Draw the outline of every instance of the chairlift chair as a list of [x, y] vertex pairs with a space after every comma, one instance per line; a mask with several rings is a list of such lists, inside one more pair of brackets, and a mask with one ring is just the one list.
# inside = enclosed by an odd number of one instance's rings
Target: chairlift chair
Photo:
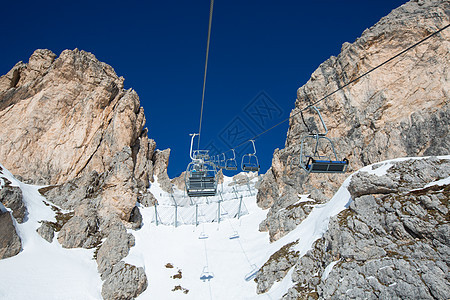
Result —
[[202, 231], [199, 236], [198, 239], [202, 239], [200, 240], [204, 239], [208, 239], [209, 237], [206, 233]]
[[259, 271], [259, 270], [255, 264], [252, 264], [251, 267], [251, 271], [245, 275], [245, 280], [248, 281], [249, 281], [255, 278], [257, 275]]
[[197, 134], [191, 134], [191, 140], [190, 157], [192, 161], [188, 164], [185, 175], [185, 183], [187, 195], [190, 197], [200, 197], [215, 196], [217, 191], [217, 173], [215, 164], [209, 160], [209, 155], [208, 150], [192, 150], [193, 144], [194, 139]]
[[229, 237], [230, 240], [239, 238], [240, 237], [238, 232], [236, 231], [234, 231]]
[[260, 168], [259, 162], [257, 157], [256, 154], [256, 148], [254, 142], [254, 140], [250, 140], [252, 143], [254, 151], [253, 153], [244, 154], [242, 157], [241, 163], [241, 167], [242, 171], [251, 172], [259, 172]]
[[203, 270], [200, 276], [200, 281], [201, 279], [204, 283], [206, 280], [210, 281], [213, 277], [214, 279], [214, 275], [213, 273], [208, 271], [208, 267], [206, 265], [203, 269]]
[[237, 164], [235, 154], [235, 150], [233, 149], [231, 149], [233, 153], [233, 158], [230, 158], [226, 160], [225, 165], [225, 169], [228, 170], [237, 170]]
[[[333, 142], [326, 135], [328, 130], [318, 109], [314, 105], [312, 107], [318, 115], [324, 129], [324, 133], [312, 133], [302, 138], [301, 142], [300, 157], [300, 166], [308, 173], [345, 173], [347, 169], [349, 162], [346, 158], [339, 160]], [[331, 147], [332, 155], [328, 150], [328, 153], [318, 153], [328, 145]], [[315, 146], [313, 146], [313, 150], [309, 153], [306, 152], [306, 146], [308, 143]]]

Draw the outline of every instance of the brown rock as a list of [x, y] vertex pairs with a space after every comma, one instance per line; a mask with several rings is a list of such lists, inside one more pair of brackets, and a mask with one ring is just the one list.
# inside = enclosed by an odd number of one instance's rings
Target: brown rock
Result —
[[[35, 183], [46, 185], [59, 185], [81, 177], [91, 177], [91, 172], [96, 172], [104, 180], [104, 184], [97, 188], [96, 193], [100, 198], [100, 214], [116, 213], [123, 220], [128, 221], [137, 200], [138, 192], [144, 193], [154, 175], [153, 164], [157, 163], [156, 174], [163, 184], [169, 179], [166, 171], [170, 150], [164, 151], [154, 159], [155, 142], [147, 137], [147, 132], [144, 128], [145, 120], [144, 112], [139, 103], [139, 99], [135, 91], [123, 89], [123, 78], [117, 76], [112, 67], [97, 60], [93, 54], [76, 49], [63, 51], [58, 58], [50, 50], [36, 50], [30, 58], [28, 64], [18, 63], [7, 75], [0, 77], [0, 123], [5, 125], [0, 127], [0, 161], [12, 172]], [[81, 193], [69, 198], [68, 205], [74, 207], [73, 199], [81, 200], [86, 188], [76, 188]]]

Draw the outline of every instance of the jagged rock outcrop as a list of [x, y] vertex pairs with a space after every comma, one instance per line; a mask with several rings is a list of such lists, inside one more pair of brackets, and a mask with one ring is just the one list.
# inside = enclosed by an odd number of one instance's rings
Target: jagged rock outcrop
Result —
[[[325, 235], [314, 244], [312, 250], [298, 260], [292, 278], [296, 285], [285, 295], [283, 299], [344, 299], [348, 298], [365, 299], [447, 299], [450, 292], [450, 284], [448, 279], [450, 244], [449, 208], [450, 184], [426, 186], [427, 183], [450, 177], [450, 160], [431, 159], [411, 160], [397, 163], [388, 170], [386, 175], [378, 177], [378, 189], [371, 189], [374, 176], [363, 171], [353, 176], [349, 188], [353, 201], [348, 209], [343, 211], [330, 221], [329, 228]], [[397, 191], [390, 191], [393, 183], [397, 186]]]
[[63, 51], [58, 58], [50, 50], [36, 50], [31, 57], [28, 64], [19, 63], [7, 74], [0, 79], [0, 122], [4, 125], [0, 129], [0, 161], [13, 173], [39, 184], [58, 185], [85, 175], [94, 171], [100, 174], [107, 172], [110, 176], [108, 182], [100, 192], [103, 193], [101, 209], [114, 210], [122, 219], [127, 221], [139, 195], [138, 190], [145, 191], [153, 174], [155, 142], [147, 137], [147, 132], [144, 128], [145, 118], [136, 91], [123, 89], [123, 77], [118, 77], [110, 66], [97, 60], [93, 54], [75, 49]]
[[[155, 174], [167, 190], [172, 189], [167, 173], [170, 150], [156, 150], [156, 142], [148, 137], [144, 112], [140, 105], [138, 96], [133, 89], [125, 90], [122, 77], [118, 77], [112, 67], [97, 60], [93, 54], [76, 49], [63, 51], [58, 57], [52, 51], [39, 49], [34, 52], [27, 63], [19, 62], [5, 75], [0, 78], [0, 160], [5, 167], [28, 182], [49, 186], [40, 191], [50, 201], [71, 213], [63, 213], [55, 206], [57, 222], [42, 221], [37, 233], [50, 242], [55, 231], [60, 244], [68, 248], [78, 247], [91, 248], [98, 247], [97, 263], [108, 295], [118, 295], [119, 299], [136, 297], [146, 286], [145, 272], [128, 265], [121, 268], [117, 266], [133, 244], [128, 234], [119, 235], [107, 228], [121, 228], [120, 233], [126, 232], [126, 228], [137, 228], [141, 226], [142, 218], [136, 206], [137, 201], [150, 206], [154, 198], [147, 189]], [[139, 276], [139, 285], [129, 283]], [[114, 278], [109, 275], [112, 269], [116, 270]], [[130, 285], [120, 292], [114, 289]]]
[[98, 269], [102, 276], [102, 279], [104, 279], [111, 275], [113, 269], [116, 264], [128, 255], [129, 249], [133, 246], [135, 242], [134, 237], [131, 233], [127, 233], [126, 228], [121, 224], [110, 220], [105, 228], [105, 233], [108, 237], [105, 242], [103, 242], [97, 253], [97, 257]]
[[27, 212], [26, 206], [24, 205], [22, 192], [19, 187], [5, 186], [0, 191], [0, 202], [6, 207], [12, 210], [12, 215], [18, 223], [22, 223], [26, 220]]
[[0, 234], [0, 259], [11, 257], [17, 254], [22, 250], [22, 246], [20, 238], [17, 233], [15, 228], [11, 214], [7, 211], [5, 207], [0, 203], [0, 229], [1, 227]]
[[136, 297], [146, 289], [148, 284], [144, 269], [141, 267], [136, 267], [132, 265], [127, 264], [122, 261], [116, 265], [113, 270], [111, 275], [107, 278], [103, 286], [102, 291], [102, 295], [104, 299], [110, 299], [114, 300], [125, 299], [132, 299]]
[[76, 207], [74, 214], [62, 227], [58, 235], [58, 240], [64, 248], [76, 248], [80, 247], [85, 248], [92, 248], [99, 244], [102, 236], [99, 225], [99, 219], [95, 207], [94, 207], [85, 201]]
[[162, 151], [158, 150], [154, 153], [154, 164], [153, 173], [157, 178], [161, 188], [165, 191], [169, 193], [173, 192], [172, 184], [167, 172], [168, 162], [169, 164], [170, 149], [166, 149]]
[[[450, 112], [449, 95], [450, 29], [446, 29], [415, 48], [348, 86], [319, 103], [320, 111], [329, 130], [328, 136], [335, 144], [340, 159], [347, 157], [350, 162], [350, 172], [363, 166], [396, 157], [448, 154], [450, 147]], [[265, 176], [258, 193], [258, 204], [263, 208], [272, 208], [260, 229], [269, 231], [271, 239], [275, 240], [283, 236], [301, 222], [308, 212], [296, 206], [296, 211], [286, 212], [285, 208], [294, 203], [298, 193], [308, 195], [319, 203], [329, 199], [345, 179], [345, 175], [316, 174], [309, 176], [299, 166], [300, 145], [302, 137], [308, 134], [299, 111], [400, 52], [411, 45], [450, 23], [450, 2], [445, 0], [427, 0], [423, 1], [411, 1], [394, 10], [375, 25], [367, 30], [353, 43], [344, 43], [340, 55], [332, 57], [320, 65], [307, 83], [298, 90], [295, 108], [291, 113], [290, 125], [284, 149], [275, 151], [271, 167]], [[311, 111], [304, 111], [304, 119], [310, 130], [317, 130], [321, 125], [317, 115]]]
[[50, 243], [52, 242], [54, 237], [55, 231], [51, 223], [47, 221], [43, 221], [42, 220], [41, 225], [36, 231], [41, 237]]

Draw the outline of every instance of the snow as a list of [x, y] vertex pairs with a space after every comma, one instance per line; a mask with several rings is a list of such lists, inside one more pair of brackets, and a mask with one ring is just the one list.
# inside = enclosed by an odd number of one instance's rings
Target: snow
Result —
[[340, 260], [336, 260], [338, 261], [334, 261], [328, 264], [325, 269], [322, 275], [321, 280], [323, 281], [327, 279], [333, 268]]
[[450, 175], [449, 177], [429, 183], [423, 187], [426, 188], [436, 185], [443, 186], [441, 185], [446, 185], [450, 184]]
[[[328, 226], [329, 219], [347, 207], [351, 199], [347, 187], [350, 181], [350, 176], [333, 198], [326, 204], [315, 205], [311, 213], [295, 230], [273, 243], [269, 243], [268, 233], [259, 231], [259, 225], [265, 218], [268, 211], [261, 210], [256, 204], [256, 196], [247, 194], [243, 199], [249, 214], [238, 219], [228, 219], [219, 223], [205, 223], [198, 225], [185, 225], [177, 227], [161, 225], [157, 226], [152, 221], [154, 217], [154, 208], [140, 208], [144, 224], [140, 230], [133, 232], [137, 240], [125, 261], [131, 264], [144, 267], [149, 281], [149, 287], [138, 299], [160, 298], [165, 299], [194, 299], [201, 298], [224, 299], [255, 299], [271, 297], [275, 299], [282, 297], [293, 284], [291, 278], [294, 268], [290, 270], [283, 280], [275, 283], [268, 293], [261, 295], [256, 295], [256, 284], [253, 280], [245, 282], [245, 275], [251, 272], [253, 264], [259, 269], [273, 254], [287, 243], [296, 242], [293, 250], [299, 251], [302, 256], [308, 251], [316, 240], [322, 237]], [[169, 203], [168, 197], [155, 181], [150, 190], [155, 193], [159, 203]], [[205, 266], [215, 276], [209, 281], [204, 282], [199, 278]], [[223, 193], [225, 199], [233, 194], [228, 184], [231, 179], [225, 178]], [[186, 294], [181, 291], [172, 291], [177, 284], [190, 291]], [[310, 201], [307, 195], [299, 195], [299, 202]], [[183, 274], [181, 279], [170, 278], [179, 271]], [[234, 232], [238, 232], [240, 238], [228, 239]], [[198, 238], [203, 232], [210, 237], [202, 240]], [[175, 265], [173, 269], [165, 268], [168, 263]]]
[[[268, 232], [259, 232], [259, 225], [266, 217], [268, 210], [261, 210], [256, 203], [255, 177], [250, 183], [251, 189], [244, 185], [234, 188], [229, 185], [233, 179], [226, 177], [222, 188], [223, 207], [228, 207], [223, 203], [235, 201], [240, 194], [247, 213], [239, 218], [233, 213], [224, 216], [219, 223], [211, 217], [203, 219], [199, 225], [185, 220], [179, 221], [178, 226], [155, 224], [155, 207], [139, 207], [143, 218], [143, 227], [138, 230], [129, 230], [135, 237], [135, 246], [131, 248], [125, 262], [144, 268], [149, 282], [148, 288], [137, 299], [279, 299], [293, 286], [292, 275], [295, 270], [291, 268], [283, 279], [275, 283], [266, 294], [256, 295], [256, 283], [252, 280], [246, 281], [245, 278], [255, 267], [259, 269], [275, 252], [285, 245], [292, 243], [292, 250], [303, 256], [327, 230], [331, 218], [347, 208], [351, 202], [350, 194], [347, 189], [352, 176], [351, 174], [328, 203], [314, 205], [308, 217], [292, 231], [275, 242], [270, 243]], [[50, 245], [36, 233], [40, 220], [54, 220], [54, 213], [44, 202], [44, 198], [38, 194], [38, 187], [20, 183], [3, 167], [3, 174], [12, 184], [22, 189], [30, 218], [23, 224], [15, 224], [23, 241], [24, 249], [20, 254], [12, 258], [0, 260], [0, 299], [101, 299], [101, 280], [97, 272], [92, 250], [80, 249], [63, 249], [55, 239]], [[149, 188], [158, 200], [158, 209], [179, 207], [180, 211], [192, 209], [191, 203], [181, 190], [175, 189], [173, 197], [161, 189], [156, 179]], [[360, 170], [380, 176], [384, 175], [395, 162], [412, 158], [400, 158], [365, 167]], [[218, 197], [212, 197], [208, 200], [198, 199], [204, 207], [218, 207]], [[327, 266], [322, 276], [322, 280], [326, 279], [338, 261], [334, 261]], [[450, 177], [428, 184], [450, 184]], [[298, 203], [309, 201], [308, 195], [299, 195]], [[209, 280], [202, 281], [199, 277], [203, 274], [214, 276]], [[198, 239], [203, 234], [209, 238]], [[450, 155], [439, 158], [450, 159]], [[188, 212], [182, 214], [187, 219]]]
[[[249, 214], [240, 218], [227, 218], [218, 223], [203, 223], [198, 226], [192, 225], [183, 225], [178, 227], [162, 225], [157, 226], [152, 221], [154, 217], [154, 207], [140, 208], [144, 224], [140, 230], [132, 231], [137, 241], [124, 261], [135, 265], [144, 267], [149, 281], [148, 289], [137, 299], [196, 299], [200, 298], [215, 299], [241, 299], [255, 297], [256, 283], [253, 281], [246, 281], [245, 276], [252, 271], [254, 263], [259, 269], [260, 263], [259, 257], [268, 244], [268, 234], [257, 231], [259, 224], [266, 216], [266, 212], [257, 207], [255, 192], [251, 196], [244, 184], [239, 194], [244, 194], [243, 201], [248, 210]], [[234, 193], [229, 185], [231, 179], [225, 178], [223, 193], [223, 199], [230, 198]], [[165, 192], [157, 190], [158, 186], [156, 181], [150, 189], [159, 192], [155, 195], [159, 203], [169, 203], [165, 198]], [[209, 281], [201, 281], [200, 277], [205, 267], [215, 276]], [[188, 290], [187, 295], [180, 290], [172, 291], [178, 285]], [[170, 277], [181, 271], [181, 279]], [[207, 235], [208, 239], [198, 239], [203, 232]], [[217, 205], [215, 198], [210, 197], [211, 205]], [[237, 231], [239, 238], [229, 239]], [[174, 268], [166, 268], [167, 263], [173, 264]]]
[[36, 229], [40, 226], [39, 221], [44, 220], [55, 221], [54, 212], [44, 204], [45, 198], [40, 195], [38, 191], [40, 187], [21, 183], [12, 176], [10, 172], [0, 165], [4, 171], [0, 171], [0, 177], [4, 177], [11, 181], [11, 185], [20, 187], [23, 193], [23, 198], [28, 211], [28, 219], [22, 224], [14, 223], [21, 239], [23, 249], [18, 255], [0, 261], [0, 299], [35, 299], [39, 300], [60, 299], [101, 299], [101, 281], [96, 268], [96, 263], [93, 259], [93, 250], [79, 249], [63, 249], [55, 238], [51, 244], [46, 241], [37, 234]]

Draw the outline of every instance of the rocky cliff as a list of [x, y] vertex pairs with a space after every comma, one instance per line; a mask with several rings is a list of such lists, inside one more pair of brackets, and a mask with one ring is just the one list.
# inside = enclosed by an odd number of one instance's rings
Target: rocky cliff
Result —
[[[313, 249], [301, 258], [289, 243], [274, 253], [256, 277], [258, 294], [268, 291], [275, 281], [283, 279], [291, 268], [295, 266], [292, 277], [295, 286], [285, 295], [285, 299], [339, 299], [346, 298], [369, 299], [373, 298], [412, 299], [446, 299], [449, 289], [448, 274], [448, 187], [424, 188], [425, 183], [449, 176], [449, 163], [432, 159], [425, 162], [399, 164], [383, 177], [361, 174], [354, 177], [350, 189], [353, 201], [349, 209], [330, 222], [329, 229], [325, 236], [314, 244]], [[334, 142], [339, 159], [348, 158], [350, 162], [349, 173], [371, 164], [398, 157], [438, 155], [448, 155], [450, 147], [450, 110], [449, 97], [450, 27], [416, 47], [328, 97], [317, 105], [329, 130], [327, 136]], [[291, 113], [290, 125], [284, 149], [275, 150], [271, 167], [265, 175], [257, 196], [259, 206], [269, 210], [266, 218], [260, 225], [260, 230], [269, 232], [271, 241], [278, 240], [297, 227], [309, 214], [315, 205], [327, 202], [348, 176], [344, 174], [307, 174], [299, 165], [301, 139], [310, 132], [320, 132], [322, 128], [317, 114], [312, 110], [304, 111], [302, 116], [300, 110], [331, 93], [410, 46], [450, 23], [450, 2], [439, 0], [409, 1], [396, 9], [362, 34], [354, 43], [344, 43], [338, 57], [332, 57], [320, 65], [306, 84], [298, 89], [295, 108]], [[308, 194], [312, 201], [298, 201], [301, 194]]]
[[[99, 271], [104, 282], [102, 295], [108, 299], [119, 299], [135, 297], [146, 288], [147, 282], [143, 269], [125, 264], [120, 260], [127, 255], [130, 247], [134, 244], [134, 237], [125, 229], [140, 227], [141, 219], [136, 203], [151, 204], [154, 198], [147, 189], [155, 174], [160, 182], [170, 182], [166, 172], [170, 150], [156, 151], [156, 143], [146, 135], [144, 110], [140, 107], [138, 95], [133, 89], [125, 90], [122, 77], [118, 77], [112, 67], [97, 60], [93, 54], [75, 49], [63, 51], [58, 57], [49, 50], [36, 50], [27, 63], [19, 62], [5, 75], [0, 78], [0, 162], [10, 171], [24, 181], [48, 186], [40, 190], [53, 204], [59, 220], [55, 223], [43, 222], [38, 233], [51, 242], [56, 231], [59, 243], [68, 248], [81, 247], [98, 249], [96, 257]], [[6, 207], [12, 196], [2, 189], [2, 201]], [[10, 207], [14, 213], [18, 210]], [[67, 209], [71, 213], [62, 213]]]
[[[449, 123], [450, 117], [449, 103], [450, 29], [447, 29], [366, 76], [349, 85], [318, 104], [321, 113], [329, 130], [328, 136], [334, 143], [338, 153], [338, 159], [349, 158], [351, 171], [375, 162], [397, 157], [448, 154], [450, 147]], [[344, 43], [340, 55], [330, 58], [319, 66], [305, 85], [298, 89], [295, 108], [291, 113], [290, 124], [284, 149], [275, 151], [271, 167], [265, 175], [258, 194], [258, 204], [263, 208], [270, 208], [266, 221], [261, 224], [260, 229], [269, 231], [271, 240], [277, 240], [296, 227], [310, 211], [308, 203], [289, 207], [298, 200], [298, 194], [311, 194], [311, 198], [319, 202], [328, 201], [347, 176], [320, 174], [308, 175], [299, 165], [301, 139], [308, 133], [299, 111], [400, 52], [420, 40], [450, 23], [450, 2], [441, 0], [421, 1], [411, 1], [394, 10], [372, 27], [364, 31], [354, 43]], [[304, 111], [305, 122], [312, 131], [317, 131], [321, 126], [318, 116], [312, 111]]]
[[[354, 175], [348, 188], [353, 200], [348, 208], [330, 221], [329, 228], [325, 235], [314, 244], [313, 248], [296, 262], [292, 278], [296, 285], [285, 295], [284, 299], [390, 299], [447, 299], [450, 292], [450, 285], [448, 281], [450, 241], [449, 210], [450, 186], [448, 179], [450, 175], [450, 161], [434, 158], [419, 160], [411, 160], [394, 163], [383, 176], [360, 172]], [[429, 184], [445, 178], [447, 183]]]

